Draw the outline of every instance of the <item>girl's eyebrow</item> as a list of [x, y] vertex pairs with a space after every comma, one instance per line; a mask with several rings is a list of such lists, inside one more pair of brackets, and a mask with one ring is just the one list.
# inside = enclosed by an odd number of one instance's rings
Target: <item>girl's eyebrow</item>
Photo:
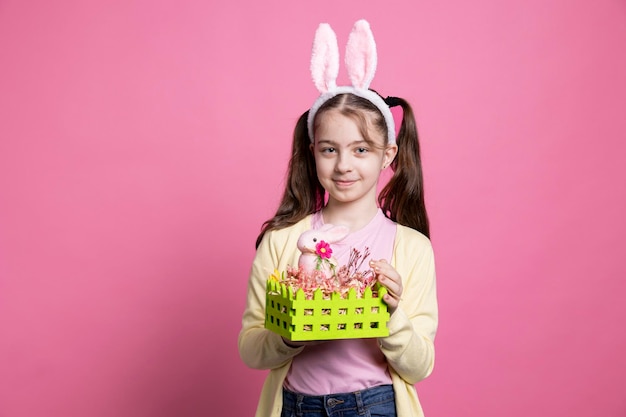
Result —
[[[320, 139], [317, 144], [326, 144], [328, 145], [337, 146], [337, 142], [334, 141], [329, 139]], [[347, 144], [348, 147], [357, 145], [368, 144], [366, 143], [368, 142], [363, 139], [359, 139], [361, 140], [356, 140]]]

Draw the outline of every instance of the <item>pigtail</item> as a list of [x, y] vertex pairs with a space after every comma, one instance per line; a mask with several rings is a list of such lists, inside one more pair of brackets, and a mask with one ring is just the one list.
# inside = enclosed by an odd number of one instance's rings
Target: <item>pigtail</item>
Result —
[[425, 206], [422, 169], [419, 142], [414, 114], [408, 102], [400, 98], [394, 98], [403, 110], [403, 120], [396, 140], [398, 147], [398, 153], [391, 165], [394, 174], [387, 184], [379, 194], [378, 201], [383, 212], [392, 220], [402, 225], [410, 227], [429, 237], [429, 222]]
[[292, 154], [288, 166], [285, 190], [275, 216], [265, 222], [256, 241], [257, 249], [266, 232], [291, 226], [310, 214], [319, 210], [323, 207], [325, 192], [317, 177], [314, 156], [310, 149], [310, 142], [307, 127], [308, 110], [299, 119], [294, 130], [292, 146]]

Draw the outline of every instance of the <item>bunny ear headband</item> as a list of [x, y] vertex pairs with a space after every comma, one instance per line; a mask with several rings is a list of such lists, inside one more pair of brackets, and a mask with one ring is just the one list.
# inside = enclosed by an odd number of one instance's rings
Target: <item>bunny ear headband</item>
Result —
[[337, 86], [336, 82], [339, 68], [339, 51], [336, 36], [329, 24], [323, 23], [319, 25], [314, 39], [311, 62], [311, 73], [315, 86], [321, 94], [314, 103], [308, 114], [307, 125], [310, 141], [314, 141], [313, 130], [316, 113], [325, 102], [340, 94], [350, 93], [365, 99], [374, 104], [381, 112], [387, 125], [388, 139], [388, 144], [395, 144], [395, 127], [393, 117], [389, 107], [379, 95], [368, 88], [374, 76], [377, 64], [377, 57], [375, 41], [369, 23], [365, 20], [360, 20], [355, 23], [349, 36], [346, 48], [345, 63], [352, 86]]

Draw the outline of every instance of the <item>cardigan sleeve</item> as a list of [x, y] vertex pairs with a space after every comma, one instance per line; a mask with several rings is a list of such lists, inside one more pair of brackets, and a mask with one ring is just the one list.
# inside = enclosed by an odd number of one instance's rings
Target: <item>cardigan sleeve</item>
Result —
[[280, 247], [276, 233], [269, 232], [264, 237], [258, 248], [252, 265], [248, 283], [246, 305], [242, 320], [242, 328], [239, 334], [238, 346], [241, 359], [247, 366], [257, 369], [273, 369], [284, 365], [294, 356], [301, 352], [303, 347], [293, 348], [286, 345], [280, 335], [264, 328], [265, 316], [266, 290], [266, 282], [271, 272], [279, 266]]
[[392, 263], [403, 280], [403, 291], [400, 303], [388, 322], [389, 336], [379, 339], [379, 343], [390, 367], [409, 384], [415, 384], [430, 375], [434, 366], [434, 340], [438, 322], [438, 309], [436, 293], [435, 270], [434, 256], [430, 241], [423, 235], [411, 229], [398, 225], [398, 230]]

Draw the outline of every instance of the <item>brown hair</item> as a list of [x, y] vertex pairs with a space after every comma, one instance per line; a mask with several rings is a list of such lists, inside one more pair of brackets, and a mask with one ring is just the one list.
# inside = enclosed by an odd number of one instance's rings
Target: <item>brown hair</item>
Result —
[[[429, 237], [429, 224], [424, 201], [423, 179], [417, 130], [413, 112], [408, 102], [402, 99], [395, 100], [403, 108], [403, 120], [397, 137], [398, 153], [391, 165], [394, 174], [378, 197], [379, 205], [386, 216], [399, 224], [410, 227]], [[322, 209], [324, 205], [325, 191], [317, 177], [314, 155], [310, 150], [310, 140], [307, 130], [308, 110], [297, 121], [293, 136], [291, 157], [289, 162], [285, 189], [276, 214], [264, 223], [255, 244], [257, 248], [266, 232], [291, 226], [310, 214]], [[357, 121], [362, 135], [366, 141], [372, 142], [369, 132], [371, 127], [380, 132], [386, 142], [387, 126], [380, 111], [368, 100], [352, 94], [341, 94], [330, 99], [321, 106], [316, 115], [316, 121], [319, 115], [331, 109], [335, 109]]]

